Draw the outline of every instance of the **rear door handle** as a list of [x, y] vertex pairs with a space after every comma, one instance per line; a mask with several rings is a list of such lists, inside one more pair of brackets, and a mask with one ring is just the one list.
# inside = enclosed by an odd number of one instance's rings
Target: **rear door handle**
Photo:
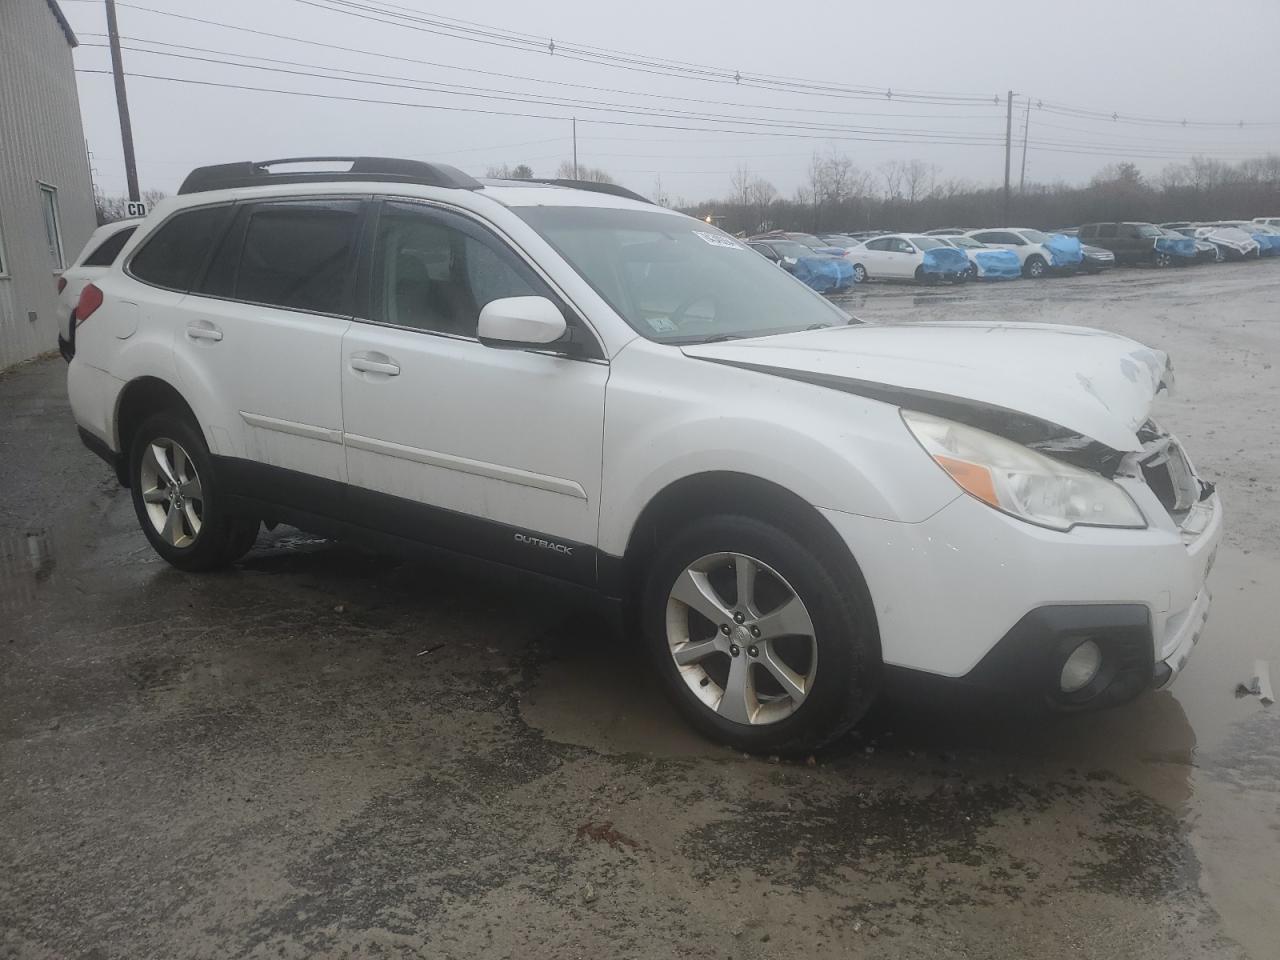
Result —
[[186, 334], [190, 339], [197, 340], [222, 341], [223, 337], [221, 330], [213, 324], [207, 321], [194, 321], [186, 326]]
[[353, 371], [379, 374], [387, 376], [399, 376], [401, 367], [385, 355], [380, 353], [361, 353], [350, 356], [350, 366]]

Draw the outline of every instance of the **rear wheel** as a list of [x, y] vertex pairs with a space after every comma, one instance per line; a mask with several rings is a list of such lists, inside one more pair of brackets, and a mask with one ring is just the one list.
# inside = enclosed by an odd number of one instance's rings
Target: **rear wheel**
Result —
[[1173, 261], [1172, 257], [1169, 253], [1162, 251], [1155, 251], [1152, 260], [1154, 266], [1161, 269], [1169, 267]]
[[1046, 275], [1048, 269], [1048, 265], [1044, 259], [1038, 255], [1031, 255], [1026, 261], [1024, 265], [1024, 274], [1030, 278], [1039, 279]]
[[751, 752], [798, 753], [811, 751], [840, 736], [862, 717], [871, 704], [879, 685], [881, 663], [867, 601], [852, 577], [843, 576], [850, 564], [820, 555], [785, 532], [751, 517], [725, 515], [708, 517], [689, 526], [653, 559], [643, 590], [641, 615], [646, 646], [668, 694], [691, 724], [711, 738]]
[[259, 521], [228, 515], [223, 508], [210, 456], [202, 436], [185, 416], [171, 410], [152, 415], [136, 431], [130, 447], [130, 473], [132, 498], [142, 530], [158, 554], [170, 564], [187, 571], [200, 571], [227, 565], [245, 554], [255, 543]]

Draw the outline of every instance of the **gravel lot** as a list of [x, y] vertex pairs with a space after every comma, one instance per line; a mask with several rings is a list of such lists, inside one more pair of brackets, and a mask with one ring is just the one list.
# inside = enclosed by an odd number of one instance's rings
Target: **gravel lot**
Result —
[[62, 361], [40, 361], [0, 376], [0, 843], [0, 957], [629, 957], [1214, 958], [1275, 958], [1280, 937], [1280, 709], [1232, 694], [1257, 659], [1280, 656], [1280, 261], [976, 287], [870, 286], [847, 299], [849, 309], [871, 320], [1022, 319], [1086, 324], [1125, 333], [1173, 354], [1180, 390], [1157, 413], [1180, 434], [1204, 475], [1220, 481], [1230, 530], [1213, 575], [1215, 610], [1195, 658], [1173, 689], [1104, 714], [1073, 718], [1027, 717], [1005, 703], [921, 685], [893, 689], [855, 735], [809, 766], [749, 759], [698, 740], [673, 718], [605, 612], [544, 586], [467, 569], [376, 557], [279, 528], [230, 573], [187, 576], [156, 560], [106, 467], [79, 445], [66, 402]]

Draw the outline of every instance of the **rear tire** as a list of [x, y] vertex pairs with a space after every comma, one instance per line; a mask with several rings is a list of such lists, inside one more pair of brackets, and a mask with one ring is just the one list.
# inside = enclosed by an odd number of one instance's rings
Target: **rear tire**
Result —
[[1161, 251], [1156, 251], [1153, 255], [1152, 262], [1154, 267], [1161, 269], [1171, 266], [1173, 261], [1172, 257], [1169, 253]]
[[790, 534], [752, 517], [716, 514], [690, 524], [657, 553], [649, 567], [639, 602], [644, 644], [668, 696], [691, 725], [710, 738], [748, 752], [799, 754], [811, 752], [841, 736], [867, 712], [879, 688], [882, 664], [869, 600], [850, 561], [802, 543]]
[[209, 452], [202, 436], [189, 418], [176, 411], [161, 411], [146, 419], [135, 433], [129, 447], [131, 492], [136, 514], [145, 536], [159, 555], [174, 567], [188, 571], [204, 571], [224, 566], [245, 555], [257, 539], [259, 521], [226, 514]]
[[1044, 259], [1038, 255], [1031, 255], [1024, 264], [1024, 274], [1028, 277], [1034, 279], [1039, 279], [1045, 276], [1048, 270], [1048, 265]]

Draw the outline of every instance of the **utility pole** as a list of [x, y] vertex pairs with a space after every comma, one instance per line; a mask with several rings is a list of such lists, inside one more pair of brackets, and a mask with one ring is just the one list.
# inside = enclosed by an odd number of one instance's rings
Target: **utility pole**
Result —
[[573, 158], [573, 177], [576, 181], [578, 177], [577, 142], [576, 135], [576, 117], [573, 117], [572, 122]]
[[1024, 120], [1024, 132], [1022, 148], [1021, 175], [1020, 173], [1019, 193], [1020, 197], [1024, 193], [1027, 156], [1027, 152], [1029, 125], [1029, 119], [1031, 107], [1031, 101], [1028, 95]]
[[140, 198], [132, 133], [117, 25], [115, 0], [105, 0], [106, 12], [112, 67], [122, 140], [125, 168], [130, 200], [136, 203]]
[[1009, 90], [1007, 98], [1007, 111], [1006, 136], [1003, 217], [1003, 222], [1008, 226], [1010, 214], [1011, 174], [1012, 115], [1013, 111], [1013, 91]]

